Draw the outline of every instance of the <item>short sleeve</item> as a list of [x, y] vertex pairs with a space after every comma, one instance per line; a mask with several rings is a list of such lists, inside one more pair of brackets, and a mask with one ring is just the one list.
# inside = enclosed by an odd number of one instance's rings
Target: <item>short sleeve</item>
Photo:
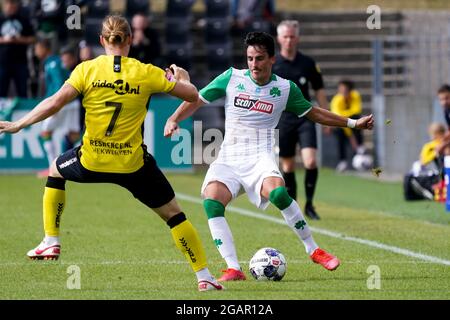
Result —
[[286, 106], [286, 111], [294, 113], [300, 117], [304, 116], [305, 114], [311, 110], [312, 106], [312, 104], [307, 100], [304, 97], [297, 85], [291, 81], [289, 81], [290, 85], [289, 95], [288, 100]]
[[230, 80], [232, 73], [232, 68], [230, 68], [218, 76], [211, 82], [207, 86], [200, 90], [199, 94], [202, 101], [206, 103], [209, 103], [214, 101], [225, 96], [226, 96], [226, 89]]
[[84, 94], [85, 84], [84, 78], [85, 79], [84, 75], [83, 70], [85, 63], [81, 63], [73, 70], [69, 78], [65, 83], [69, 84], [77, 90], [79, 94]]
[[324, 88], [324, 84], [322, 76], [321, 71], [318, 65], [315, 61], [312, 61], [311, 71], [310, 75], [309, 80], [314, 91], [316, 91]]
[[149, 78], [150, 92], [151, 94], [156, 93], [168, 93], [173, 90], [176, 84], [176, 79], [166, 77], [166, 72], [160, 68], [156, 66], [152, 65], [147, 65], [150, 67], [149, 74]]

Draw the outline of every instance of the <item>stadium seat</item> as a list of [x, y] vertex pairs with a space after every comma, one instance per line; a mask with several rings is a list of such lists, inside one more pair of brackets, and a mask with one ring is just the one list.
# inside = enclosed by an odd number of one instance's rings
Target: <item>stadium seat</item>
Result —
[[189, 41], [190, 35], [190, 21], [188, 18], [184, 19], [179, 18], [177, 19], [166, 19], [166, 27], [165, 31], [166, 41], [167, 44], [185, 44]]
[[246, 33], [249, 32], [256, 31], [261, 32], [265, 32], [270, 33], [271, 31], [271, 26], [270, 22], [262, 20], [254, 20], [247, 28]]
[[136, 14], [138, 13], [142, 13], [146, 15], [150, 15], [150, 4], [149, 0], [127, 0], [126, 11], [126, 16], [128, 17], [132, 17]]
[[229, 0], [205, 0], [206, 8], [206, 16], [209, 18], [224, 18], [229, 16], [230, 15]]
[[186, 17], [190, 15], [191, 11], [191, 7], [195, 1], [196, 0], [168, 0], [167, 2], [166, 15], [168, 17]]
[[87, 5], [88, 7], [88, 14], [89, 18], [95, 18], [93, 17], [99, 18], [103, 18], [109, 14], [110, 12], [110, 1], [108, 0], [92, 0], [94, 1], [89, 1]]
[[208, 69], [210, 78], [214, 77], [226, 70], [231, 64], [231, 54], [232, 50], [231, 47], [231, 43], [227, 43], [219, 44], [207, 44], [207, 55]]
[[191, 69], [191, 55], [190, 57], [191, 45], [186, 43], [183, 47], [178, 44], [167, 44], [166, 60], [169, 65], [173, 63], [187, 70]]
[[212, 19], [208, 18], [207, 21], [205, 33], [206, 33], [206, 43], [224, 43], [229, 41], [230, 28], [230, 24], [228, 18]]

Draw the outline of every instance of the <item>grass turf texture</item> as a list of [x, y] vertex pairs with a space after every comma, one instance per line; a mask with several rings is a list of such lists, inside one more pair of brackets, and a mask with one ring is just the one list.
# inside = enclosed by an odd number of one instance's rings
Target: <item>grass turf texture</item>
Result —
[[[317, 234], [315, 238], [319, 245], [338, 256], [343, 263], [336, 271], [330, 272], [311, 262], [304, 251], [303, 246], [287, 226], [226, 212], [237, 245], [238, 255], [248, 279], [244, 282], [226, 283], [226, 292], [197, 293], [195, 276], [173, 243], [168, 228], [160, 218], [134, 199], [127, 191], [113, 185], [100, 184], [82, 185], [68, 182], [67, 187], [67, 205], [62, 220], [62, 255], [58, 261], [30, 261], [25, 257], [26, 251], [38, 244], [42, 237], [42, 193], [45, 182], [34, 176], [0, 176], [0, 202], [2, 206], [0, 217], [0, 299], [274, 299], [448, 299], [450, 292], [450, 267], [428, 262], [360, 244]], [[389, 183], [349, 176], [336, 175], [333, 171], [323, 169], [320, 173], [315, 206], [323, 220], [309, 221], [312, 226], [378, 242], [450, 260], [450, 214], [446, 213], [442, 204], [430, 202], [404, 202], [400, 183]], [[272, 246], [283, 252], [287, 259], [288, 267], [285, 278], [280, 282], [255, 282], [248, 273], [248, 261], [256, 250], [265, 246]], [[201, 205], [180, 200], [183, 209], [198, 230], [206, 248], [210, 269], [217, 277], [225, 266], [212, 241]], [[176, 192], [197, 197], [205, 172], [194, 174], [168, 174]], [[66, 284], [69, 276], [67, 268], [75, 264], [81, 269], [81, 290], [68, 290]], [[369, 290], [366, 283], [370, 275], [367, 270], [370, 265], [377, 265], [381, 272], [381, 289]], [[233, 202], [233, 206], [262, 213], [249, 203], [245, 195]], [[281, 219], [281, 214], [272, 206], [264, 214]], [[303, 197], [302, 174], [298, 171], [299, 195]]]

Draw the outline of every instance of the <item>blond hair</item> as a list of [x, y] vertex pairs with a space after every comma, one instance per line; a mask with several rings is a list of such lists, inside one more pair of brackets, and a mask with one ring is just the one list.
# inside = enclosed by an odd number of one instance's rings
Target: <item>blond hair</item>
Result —
[[300, 31], [300, 27], [298, 21], [296, 20], [284, 20], [280, 22], [280, 23], [277, 27], [277, 32], [278, 36], [281, 32], [281, 29], [284, 27], [289, 28], [293, 28], [295, 32], [296, 36], [299, 36]]
[[432, 139], [435, 139], [444, 135], [446, 131], [446, 130], [445, 126], [440, 123], [433, 123], [431, 124], [430, 125], [428, 131], [429, 134]]
[[101, 36], [105, 39], [107, 43], [114, 45], [122, 45], [131, 34], [131, 30], [130, 26], [128, 22], [124, 17], [117, 15], [109, 15], [103, 20], [102, 27]]

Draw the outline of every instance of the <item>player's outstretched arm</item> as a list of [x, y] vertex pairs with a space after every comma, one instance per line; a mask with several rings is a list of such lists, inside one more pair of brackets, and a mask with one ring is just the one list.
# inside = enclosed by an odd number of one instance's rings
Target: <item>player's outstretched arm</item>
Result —
[[201, 107], [204, 103], [197, 94], [197, 100], [194, 102], [188, 102], [184, 101], [177, 109], [168, 119], [165, 126], [164, 131], [164, 136], [169, 137], [173, 135], [179, 128], [178, 123], [193, 115], [197, 109]]
[[78, 91], [68, 84], [64, 84], [55, 94], [47, 98], [42, 101], [31, 111], [19, 120], [13, 122], [5, 121], [0, 121], [0, 133], [15, 133], [19, 131], [24, 128], [41, 121], [58, 112], [63, 106], [74, 99], [78, 96]]
[[305, 116], [312, 121], [319, 123], [323, 125], [331, 126], [336, 127], [348, 127], [360, 129], [365, 129], [372, 130], [374, 123], [373, 115], [365, 116], [357, 120], [354, 120], [340, 116], [322, 108], [317, 107], [313, 107]]

